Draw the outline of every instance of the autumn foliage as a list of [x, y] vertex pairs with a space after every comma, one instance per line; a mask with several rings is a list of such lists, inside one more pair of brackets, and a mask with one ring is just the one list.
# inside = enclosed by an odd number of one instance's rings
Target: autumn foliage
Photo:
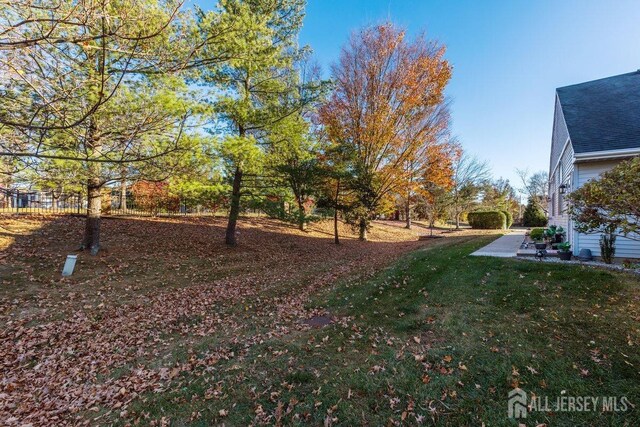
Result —
[[327, 103], [321, 107], [319, 116], [326, 129], [328, 138], [352, 154], [348, 167], [353, 173], [352, 185], [357, 195], [360, 207], [358, 216], [361, 238], [365, 238], [369, 221], [385, 198], [390, 194], [407, 188], [427, 165], [429, 147], [439, 141], [446, 132], [448, 125], [448, 113], [445, 100], [444, 89], [451, 76], [451, 66], [444, 58], [445, 48], [421, 35], [413, 41], [408, 40], [404, 31], [391, 24], [385, 24], [364, 29], [353, 35], [341, 54], [339, 62], [331, 68], [336, 87]]
[[161, 182], [139, 181], [132, 186], [131, 190], [134, 200], [134, 204], [136, 208], [157, 214], [161, 211], [178, 211], [180, 206], [180, 199], [176, 195], [172, 195], [169, 191], [169, 184], [165, 182]]
[[612, 169], [602, 174], [599, 179], [590, 181], [569, 195], [571, 216], [576, 223], [576, 228], [579, 232], [617, 234], [635, 240], [640, 240], [640, 156], [630, 160], [622, 162]]

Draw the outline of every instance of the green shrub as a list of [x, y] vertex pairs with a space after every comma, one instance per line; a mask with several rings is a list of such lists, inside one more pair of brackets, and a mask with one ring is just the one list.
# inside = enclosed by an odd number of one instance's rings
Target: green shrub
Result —
[[513, 216], [510, 211], [506, 210], [502, 210], [501, 212], [505, 215], [506, 219], [506, 227], [507, 229], [511, 227], [513, 224]]
[[532, 198], [530, 198], [523, 214], [523, 225], [527, 227], [543, 227], [547, 225], [548, 220], [542, 208], [539, 203]]
[[477, 229], [502, 229], [506, 228], [507, 221], [507, 217], [503, 212], [499, 211], [480, 211], [476, 212], [472, 212], [468, 214], [468, 221], [472, 228]]
[[542, 240], [544, 236], [544, 229], [542, 228], [533, 228], [530, 233], [530, 235], [531, 239], [535, 241], [538, 240]]
[[284, 203], [281, 201], [276, 201], [265, 199], [264, 200], [255, 202], [255, 206], [262, 210], [268, 217], [293, 224], [306, 223], [314, 222], [323, 218], [314, 214], [306, 215], [297, 209], [297, 207], [293, 207], [289, 210], [285, 210]]

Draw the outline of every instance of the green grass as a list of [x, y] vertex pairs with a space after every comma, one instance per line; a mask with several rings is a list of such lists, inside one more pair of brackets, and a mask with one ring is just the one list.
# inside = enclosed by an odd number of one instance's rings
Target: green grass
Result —
[[312, 305], [329, 310], [339, 321], [325, 328], [296, 332], [252, 346], [245, 355], [220, 362], [213, 369], [181, 375], [167, 392], [145, 395], [129, 408], [129, 413], [145, 422], [166, 416], [175, 425], [207, 426], [212, 424], [245, 425], [251, 422], [277, 424], [391, 425], [395, 424], [480, 425], [518, 425], [507, 417], [507, 393], [516, 386], [554, 401], [558, 396], [625, 396], [636, 408], [623, 413], [580, 412], [530, 413], [525, 425], [636, 425], [640, 401], [640, 309], [640, 294], [637, 277], [582, 267], [467, 256], [492, 238], [449, 238], [450, 243], [412, 253], [373, 278], [361, 282], [344, 281], [314, 298]]

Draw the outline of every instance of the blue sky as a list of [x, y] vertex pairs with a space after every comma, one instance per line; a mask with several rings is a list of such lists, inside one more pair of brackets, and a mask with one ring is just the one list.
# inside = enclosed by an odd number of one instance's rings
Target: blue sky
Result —
[[[447, 58], [454, 67], [452, 79], [447, 92], [452, 101], [452, 130], [465, 149], [491, 165], [494, 176], [509, 179], [517, 188], [520, 183], [514, 169], [528, 169], [532, 172], [548, 169], [555, 88], [633, 71], [640, 69], [640, 0], [307, 0], [306, 18], [299, 42], [312, 46], [316, 59], [328, 76], [331, 63], [336, 61], [343, 46], [351, 33], [361, 27], [390, 20], [406, 28], [411, 35], [424, 31], [428, 37], [447, 45]], [[203, 7], [211, 7], [213, 0], [192, 0]]]
[[447, 94], [452, 98], [453, 132], [468, 151], [489, 162], [496, 177], [508, 178], [514, 184], [519, 184], [515, 169], [546, 170], [548, 166], [555, 88], [567, 85], [633, 71], [640, 68], [640, 0], [532, 0], [488, 1], [404, 0], [308, 0], [307, 12], [300, 42], [311, 46], [320, 65], [327, 71], [351, 32], [364, 25], [374, 24], [389, 19], [406, 28], [411, 35], [424, 30], [429, 38], [436, 39], [448, 47], [447, 57], [455, 69]]

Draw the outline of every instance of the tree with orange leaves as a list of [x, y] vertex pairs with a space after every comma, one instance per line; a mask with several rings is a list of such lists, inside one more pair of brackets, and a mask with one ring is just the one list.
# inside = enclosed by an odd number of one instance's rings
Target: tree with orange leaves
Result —
[[400, 192], [416, 171], [413, 165], [421, 162], [425, 144], [435, 141], [447, 124], [444, 90], [451, 76], [451, 66], [444, 58], [445, 48], [421, 35], [413, 41], [407, 40], [405, 31], [390, 23], [366, 28], [354, 34], [342, 52], [338, 63], [331, 67], [335, 88], [331, 98], [320, 108], [319, 117], [325, 127], [328, 138], [337, 144], [347, 146], [353, 155], [349, 160], [350, 184], [357, 194], [358, 206], [355, 222], [359, 229], [361, 239], [366, 240], [367, 230], [382, 200], [394, 193]]
[[452, 202], [451, 191], [454, 185], [454, 164], [461, 155], [462, 151], [460, 147], [457, 143], [451, 141], [447, 141], [442, 143], [431, 145], [428, 151], [428, 161], [424, 168], [421, 176], [420, 185], [416, 188], [417, 209], [420, 215], [428, 220], [430, 228], [433, 230], [436, 221], [443, 218]]
[[405, 178], [400, 188], [399, 195], [403, 206], [407, 230], [411, 228], [412, 209], [414, 204], [425, 191], [429, 192], [434, 188], [450, 189], [453, 173], [453, 161], [459, 154], [460, 149], [457, 143], [447, 137], [448, 115], [438, 112], [433, 118], [432, 134], [419, 144], [409, 159], [405, 163]]

